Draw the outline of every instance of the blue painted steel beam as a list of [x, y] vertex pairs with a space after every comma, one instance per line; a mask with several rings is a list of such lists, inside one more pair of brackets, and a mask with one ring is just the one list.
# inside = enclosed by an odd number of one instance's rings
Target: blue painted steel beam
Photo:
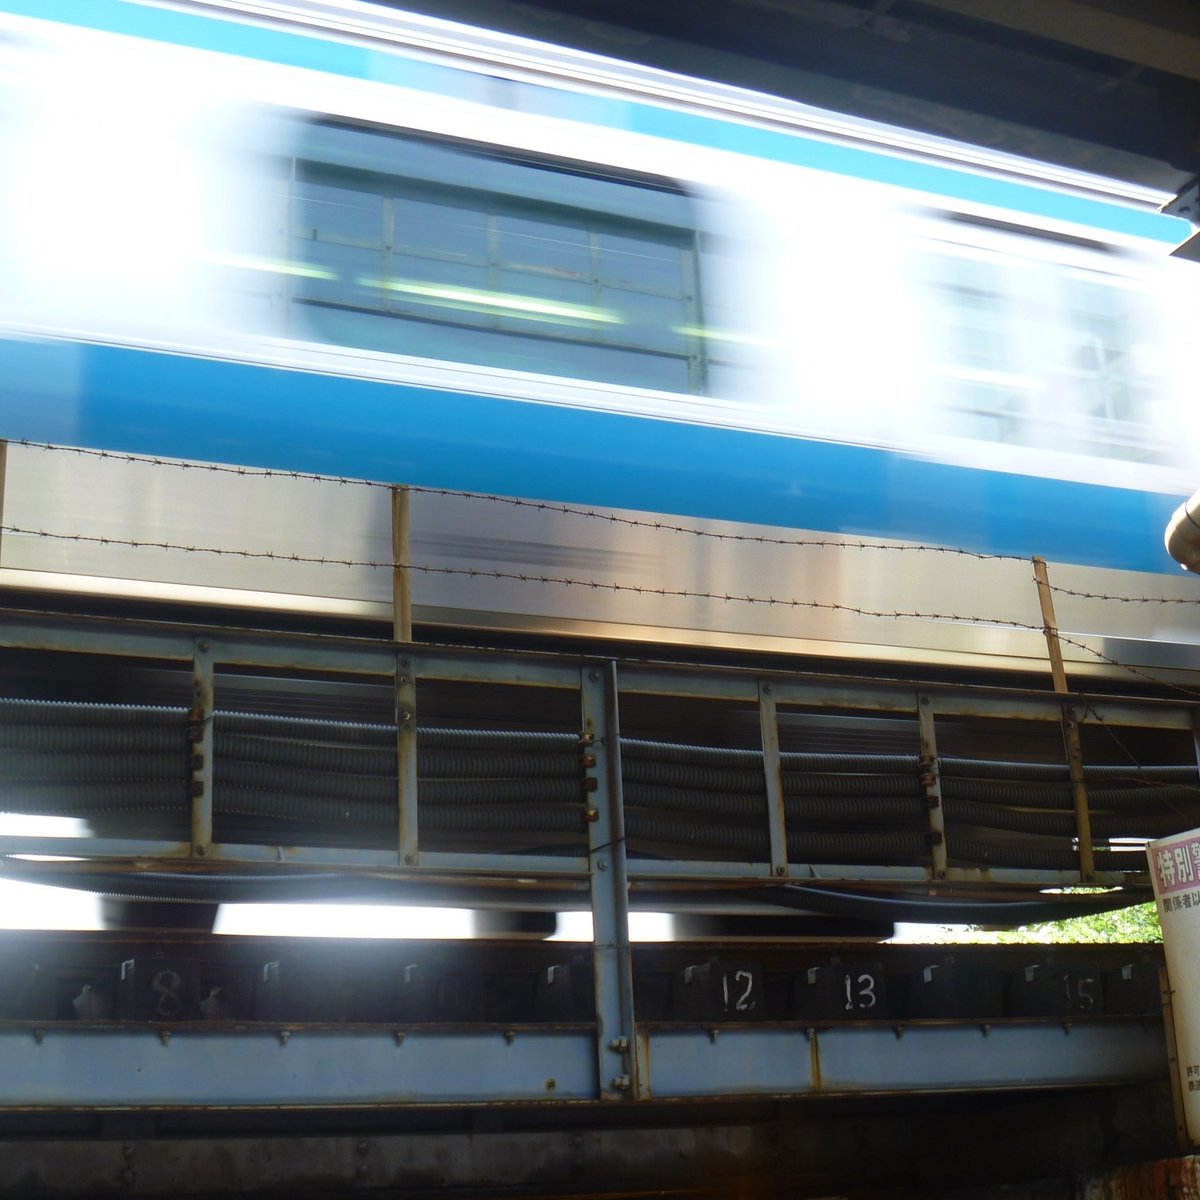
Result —
[[[454, 1030], [198, 1029], [35, 1027], [27, 1025], [0, 1027], [0, 1110], [398, 1106], [598, 1102], [595, 1036], [590, 1028]], [[1131, 1084], [1166, 1078], [1167, 1060], [1162, 1026], [1152, 1021], [1097, 1019], [1078, 1023], [914, 1024], [902, 1028], [858, 1025], [812, 1031], [797, 1027], [638, 1030], [643, 1095], [657, 1101], [836, 1095], [926, 1093]]]
[[1054, 1088], [1140, 1082], [1167, 1077], [1167, 1054], [1163, 1029], [1157, 1022], [1097, 1019], [1071, 1025], [1058, 1023], [862, 1025], [820, 1029], [726, 1027], [714, 1031], [655, 1028], [641, 1033], [649, 1076], [642, 1084], [652, 1098], [707, 1098], [999, 1090], [1015, 1088]]
[[256, 1029], [252, 1031], [117, 1030], [10, 1027], [0, 1031], [0, 1109], [195, 1107], [373, 1106], [588, 1100], [595, 1096], [594, 1037], [589, 1029], [524, 1031], [430, 1032]]

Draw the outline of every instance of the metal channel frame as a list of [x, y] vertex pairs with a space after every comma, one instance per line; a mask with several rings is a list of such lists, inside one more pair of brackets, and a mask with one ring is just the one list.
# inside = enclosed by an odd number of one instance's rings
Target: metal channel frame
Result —
[[933, 872], [934, 879], [943, 880], [947, 878], [948, 866], [940, 771], [940, 761], [937, 748], [935, 721], [929, 696], [918, 693], [917, 710], [921, 751], [919, 763], [921, 782], [924, 789], [928, 816]]
[[[195, 696], [194, 812], [191, 843], [0, 837], [0, 853], [90, 855], [118, 869], [167, 869], [181, 863], [307, 864], [390, 873], [415, 887], [476, 881], [481, 889], [524, 887], [528, 880], [587, 892], [594, 922], [595, 1025], [507, 1029], [162, 1029], [19, 1023], [0, 1025], [0, 1108], [375, 1106], [495, 1103], [586, 1103], [1084, 1086], [1156, 1079], [1166, 1067], [1159, 1022], [1130, 1019], [1042, 1022], [863, 1024], [818, 1029], [793, 1026], [655, 1027], [635, 1021], [628, 925], [629, 898], [642, 884], [765, 881], [780, 874], [823, 880], [931, 881], [939, 863], [900, 869], [789, 865], [778, 763], [777, 705], [825, 706], [918, 716], [924, 753], [936, 763], [934, 714], [1005, 716], [1061, 722], [1061, 695], [943, 686], [922, 688], [869, 680], [769, 678], [736, 670], [627, 666], [573, 657], [491, 654], [301, 637], [210, 633], [12, 613], [0, 626], [0, 645], [171, 660], [192, 666]], [[400, 725], [414, 731], [401, 755], [401, 842], [393, 852], [211, 843], [212, 722], [214, 673], [223, 665], [394, 679]], [[581, 765], [588, 799], [588, 858], [421, 853], [415, 839], [415, 705], [418, 679], [512, 683], [574, 690], [580, 698]], [[754, 703], [762, 728], [772, 854], [769, 863], [631, 862], [626, 855], [621, 788], [619, 693], [701, 697]], [[1193, 707], [1156, 701], [1096, 700], [1087, 705], [1092, 719], [1192, 732]], [[946, 871], [947, 882], [1073, 882], [1071, 872]]]
[[[299, 865], [370, 871], [390, 868], [434, 885], [438, 879], [483, 874], [500, 884], [532, 875], [582, 888], [592, 876], [591, 859], [495, 854], [420, 852], [416, 835], [416, 704], [419, 679], [559, 688], [582, 693], [595, 685], [589, 675], [598, 672], [611, 692], [611, 722], [617, 723], [617, 694], [704, 699], [754, 705], [760, 711], [771, 860], [760, 862], [630, 860], [624, 864], [631, 886], [692, 881], [761, 883], [780, 877], [826, 882], [930, 883], [1055, 886], [1081, 883], [1080, 871], [945, 867], [937, 848], [937, 809], [930, 794], [933, 849], [929, 865], [902, 867], [789, 863], [778, 764], [777, 712], [780, 706], [853, 709], [866, 713], [918, 716], [927, 757], [937, 716], [963, 716], [1064, 722], [1064, 694], [948, 685], [927, 685], [915, 696], [911, 685], [869, 679], [769, 676], [731, 668], [657, 667], [534, 653], [520, 654], [402, 647], [393, 643], [306, 636], [195, 630], [112, 620], [89, 620], [10, 611], [0, 621], [0, 646], [174, 661], [191, 665], [194, 679], [193, 824], [190, 844], [147, 840], [0, 837], [0, 854], [84, 855], [166, 869], [183, 857], [194, 864]], [[398, 800], [402, 830], [396, 852], [279, 845], [215, 844], [211, 842], [212, 710], [215, 672], [224, 666], [395, 680], [401, 772]], [[1196, 706], [1168, 701], [1066, 697], [1084, 720], [1192, 733]], [[1097, 873], [1095, 883], [1141, 882], [1142, 873]], [[587, 702], [594, 721], [604, 708], [596, 698]]]
[[598, 1086], [601, 1099], [609, 1101], [639, 1096], [639, 1074], [633, 1053], [634, 1039], [633, 981], [628, 918], [629, 887], [623, 814], [616, 667], [611, 662], [606, 670], [585, 667], [580, 674], [584, 779], [593, 803], [588, 809], [589, 867], [593, 933], [593, 973], [595, 992]]
[[777, 710], [771, 683], [763, 682], [758, 685], [758, 702], [767, 808], [766, 816], [769, 834], [770, 858], [770, 873], [772, 877], [786, 878], [789, 872], [786, 827], [786, 815]]
[[417, 723], [416, 673], [411, 652], [404, 650], [397, 654], [395, 668], [395, 710], [397, 739], [398, 859], [405, 866], [416, 866], [419, 862], [418, 828]]
[[199, 858], [206, 858], [212, 845], [213, 825], [214, 745], [213, 717], [215, 706], [215, 674], [213, 658], [208, 642], [197, 637], [193, 652], [193, 704], [189, 714], [189, 736], [193, 744], [191, 792], [192, 799], [190, 855]]

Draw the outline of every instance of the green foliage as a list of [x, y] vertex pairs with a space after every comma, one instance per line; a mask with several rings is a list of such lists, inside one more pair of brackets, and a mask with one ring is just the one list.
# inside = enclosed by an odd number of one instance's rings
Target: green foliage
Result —
[[1072, 943], [1101, 943], [1130, 944], [1161, 943], [1162, 935], [1155, 904], [1151, 902], [1121, 909], [1058, 921], [1035, 924], [1008, 931], [971, 930], [962, 940], [998, 944], [1019, 943], [1061, 944]]

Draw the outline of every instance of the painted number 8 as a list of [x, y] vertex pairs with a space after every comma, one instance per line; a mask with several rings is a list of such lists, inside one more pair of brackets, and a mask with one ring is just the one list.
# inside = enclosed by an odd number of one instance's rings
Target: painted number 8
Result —
[[154, 1003], [154, 1012], [156, 1016], [167, 1018], [176, 1017], [182, 1013], [184, 1004], [179, 992], [183, 981], [175, 970], [165, 969], [156, 973], [151, 979], [150, 987], [157, 997]]

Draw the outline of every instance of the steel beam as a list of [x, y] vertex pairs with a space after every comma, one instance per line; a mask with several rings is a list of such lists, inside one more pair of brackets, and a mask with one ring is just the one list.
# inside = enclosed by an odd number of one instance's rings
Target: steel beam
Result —
[[638, 1075], [634, 1052], [634, 1018], [632, 968], [628, 923], [628, 883], [622, 796], [616, 669], [615, 662], [605, 671], [586, 669], [581, 673], [582, 741], [585, 786], [589, 788], [588, 832], [593, 926], [593, 965], [597, 1027], [597, 1057], [600, 1097], [614, 1102], [638, 1095]]
[[758, 702], [765, 785], [767, 801], [766, 815], [768, 826], [772, 876], [783, 878], [788, 875], [788, 854], [786, 834], [786, 818], [777, 711], [773, 688], [770, 683], [762, 683], [759, 688]]
[[208, 640], [196, 638], [193, 659], [193, 702], [189, 717], [190, 738], [192, 742], [191, 813], [191, 854], [200, 858], [207, 856], [213, 837], [214, 731], [215, 685], [214, 662]]
[[928, 695], [918, 694], [917, 708], [921, 746], [920, 773], [926, 801], [931, 842], [931, 855], [934, 879], [946, 880], [948, 867], [945, 823], [936, 735], [936, 726]]
[[1114, 1183], [1143, 1173], [1142, 1191], [1087, 1190], [1090, 1200], [1137, 1194], [1158, 1199], [1176, 1178], [1154, 1161], [1170, 1154], [1169, 1119], [1155, 1085], [1095, 1090], [1064, 1104], [1061, 1094], [988, 1096], [979, 1105], [957, 1095], [916, 1105], [906, 1098], [849, 1108], [845, 1103], [764, 1110], [758, 1105], [655, 1107], [647, 1124], [590, 1121], [574, 1106], [564, 1107], [559, 1120], [543, 1106], [525, 1123], [517, 1113], [475, 1111], [460, 1127], [431, 1129], [418, 1114], [411, 1124], [391, 1113], [384, 1129], [369, 1116], [356, 1128], [347, 1120], [338, 1133], [294, 1130], [292, 1114], [260, 1115], [229, 1128], [202, 1114], [172, 1118], [173, 1130], [160, 1129], [152, 1113], [103, 1114], [83, 1132], [11, 1133], [0, 1145], [0, 1194], [38, 1200], [107, 1196], [319, 1195], [343, 1198], [356, 1193], [419, 1196], [443, 1194], [582, 1195], [731, 1195], [782, 1196], [843, 1195], [847, 1178], [876, 1195], [941, 1195], [966, 1188], [975, 1196], [983, 1179], [1008, 1180], [988, 1196], [1027, 1194], [1014, 1181], [1038, 1181], [1036, 1195], [1074, 1196], [1082, 1164], [1101, 1160], [1145, 1163], [1105, 1178]]
[[641, 1031], [649, 1070], [647, 1090], [653, 1098], [718, 1098], [811, 1095], [881, 1094], [1075, 1087], [1166, 1079], [1166, 1050], [1160, 1023], [1098, 1018], [1077, 1024], [1049, 1023], [850, 1025], [821, 1029], [726, 1027], [706, 1031], [656, 1028]]
[[13, 1028], [0, 1028], [0, 1110], [106, 1108], [242, 1108], [376, 1106], [556, 1102], [595, 1099], [595, 1063], [591, 1028], [483, 1031], [272, 1029], [220, 1030]]
[[925, 4], [974, 20], [985, 22], [1073, 47], [1192, 79], [1200, 79], [1200, 25], [1190, 7], [1157, 0], [1136, 0], [1135, 4], [1097, 3], [1084, 0], [951, 0], [924, 0]]
[[417, 746], [418, 726], [417, 718], [416, 673], [410, 650], [402, 650], [397, 657], [395, 671], [395, 706], [397, 737], [398, 854], [400, 864], [414, 866], [419, 863]]
[[[633, 1088], [598, 1087], [595, 1033], [590, 1027], [526, 1027], [465, 1030], [245, 1026], [237, 1029], [24, 1025], [0, 1026], [0, 1111], [157, 1108], [398, 1107], [446, 1104], [519, 1106], [631, 1097]], [[864, 1024], [818, 1029], [794, 1026], [638, 1027], [641, 1095], [654, 1100], [722, 1100], [773, 1097], [881, 1095], [1114, 1085], [1166, 1080], [1167, 1060], [1162, 1028], [1158, 1021], [1100, 1018], [1069, 1024], [1054, 1022]]]

